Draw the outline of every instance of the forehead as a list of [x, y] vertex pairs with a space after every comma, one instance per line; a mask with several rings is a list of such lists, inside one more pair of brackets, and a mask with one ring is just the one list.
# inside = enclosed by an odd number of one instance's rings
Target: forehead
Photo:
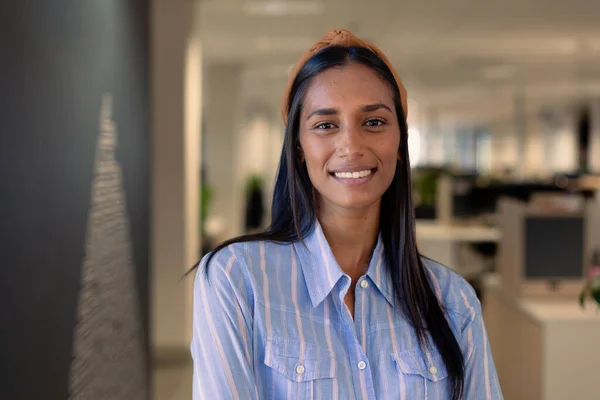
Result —
[[358, 64], [350, 64], [345, 66], [326, 70], [313, 78], [304, 99], [304, 109], [305, 113], [318, 108], [359, 108], [367, 104], [383, 103], [394, 109], [394, 104], [391, 90], [388, 83], [369, 67]]

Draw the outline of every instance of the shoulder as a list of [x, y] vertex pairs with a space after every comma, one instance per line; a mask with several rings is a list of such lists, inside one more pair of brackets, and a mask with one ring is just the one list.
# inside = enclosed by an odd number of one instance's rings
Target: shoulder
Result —
[[261, 285], [264, 275], [270, 275], [290, 257], [291, 244], [278, 244], [266, 241], [251, 241], [234, 243], [204, 256], [200, 264], [197, 275], [207, 277], [209, 281], [216, 280], [226, 280], [235, 286], [245, 285], [247, 290], [255, 291]]
[[427, 258], [422, 257], [423, 264], [427, 273], [434, 292], [451, 318], [460, 320], [461, 325], [466, 322], [474, 320], [477, 316], [481, 314], [481, 305], [472, 286], [460, 275], [451, 269], [437, 262]]

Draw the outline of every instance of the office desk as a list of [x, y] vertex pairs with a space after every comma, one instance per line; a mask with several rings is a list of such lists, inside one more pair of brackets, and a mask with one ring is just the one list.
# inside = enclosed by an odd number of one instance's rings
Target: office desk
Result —
[[600, 357], [600, 313], [594, 307], [582, 312], [576, 298], [518, 298], [505, 290], [497, 277], [492, 276], [484, 280], [483, 313], [500, 381], [505, 398], [511, 400], [563, 400], [567, 399], [588, 400], [600, 400], [600, 386], [598, 382], [598, 361]]
[[482, 272], [483, 267], [478, 260], [470, 259], [459, 256], [459, 245], [467, 243], [498, 242], [502, 236], [502, 232], [498, 228], [480, 225], [448, 225], [433, 221], [427, 221], [417, 220], [416, 229], [417, 244], [421, 253], [422, 254], [453, 269], [466, 278], [477, 275]]

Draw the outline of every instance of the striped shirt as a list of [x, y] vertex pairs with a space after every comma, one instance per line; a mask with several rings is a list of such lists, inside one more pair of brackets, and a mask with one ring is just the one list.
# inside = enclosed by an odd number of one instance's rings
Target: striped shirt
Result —
[[[451, 394], [448, 376], [442, 357], [435, 346], [421, 347], [412, 327], [400, 311], [384, 262], [381, 238], [376, 247], [366, 274], [359, 279], [356, 287], [354, 319], [343, 302], [352, 280], [339, 267], [318, 223], [304, 243], [284, 244], [254, 242], [235, 244], [218, 252], [210, 263], [208, 281], [204, 273], [205, 257], [196, 276], [194, 292], [194, 327], [191, 351], [193, 358], [193, 399], [403, 399], [449, 399]], [[469, 284], [458, 275], [445, 267], [425, 259], [425, 266], [436, 294], [444, 305], [445, 314], [463, 352], [465, 360], [464, 400], [503, 399], [482, 318], [480, 303]]]

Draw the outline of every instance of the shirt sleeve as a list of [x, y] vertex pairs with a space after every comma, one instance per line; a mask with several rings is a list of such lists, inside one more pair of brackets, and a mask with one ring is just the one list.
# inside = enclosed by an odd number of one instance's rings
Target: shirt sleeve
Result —
[[214, 256], [206, 273], [206, 256], [196, 272], [193, 306], [193, 334], [191, 344], [191, 352], [193, 360], [193, 400], [208, 399], [258, 399], [253, 367], [253, 319], [251, 309], [251, 297], [246, 289], [245, 281], [240, 263], [241, 262], [230, 249], [223, 249]]
[[503, 398], [485, 326], [482, 315], [481, 307], [480, 303], [472, 289], [470, 290], [461, 291], [461, 295], [470, 313], [470, 317], [465, 325], [463, 329], [463, 354], [465, 354], [465, 370], [464, 393], [463, 398], [468, 399], [502, 400]]

